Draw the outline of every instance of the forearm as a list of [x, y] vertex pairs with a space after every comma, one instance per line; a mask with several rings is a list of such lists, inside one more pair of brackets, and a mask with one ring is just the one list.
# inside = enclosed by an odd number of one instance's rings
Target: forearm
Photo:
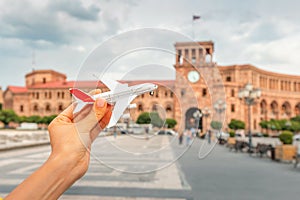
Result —
[[42, 199], [58, 199], [61, 194], [67, 189], [81, 176], [76, 169], [75, 163], [70, 159], [66, 157], [62, 158], [61, 156], [51, 155], [47, 161], [35, 172], [26, 179], [5, 198], [6, 200], [15, 199], [28, 199], [32, 200], [37, 199], [41, 200]]

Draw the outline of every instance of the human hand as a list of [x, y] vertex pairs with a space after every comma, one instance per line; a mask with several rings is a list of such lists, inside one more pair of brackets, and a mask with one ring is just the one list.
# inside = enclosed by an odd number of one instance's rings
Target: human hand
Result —
[[[90, 151], [91, 145], [100, 132], [109, 122], [112, 113], [111, 112], [112, 106], [108, 104], [104, 99], [97, 99], [93, 105], [87, 105], [78, 113], [73, 116], [74, 104], [71, 105], [54, 119], [48, 127], [52, 151], [46, 162], [12, 191], [5, 199], [6, 200], [22, 199], [29, 200], [58, 199], [61, 194], [68, 188], [87, 171], [90, 158]], [[95, 94], [100, 93], [100, 90], [95, 90], [90, 94]]]
[[[94, 104], [87, 104], [80, 112], [73, 115], [74, 110], [76, 105], [72, 104], [65, 110], [56, 117], [51, 123], [48, 128], [49, 132], [52, 151], [51, 156], [55, 157], [59, 157], [58, 159], [73, 167], [73, 172], [75, 177], [79, 178], [87, 171], [89, 163], [90, 157], [90, 149], [92, 143], [98, 135], [106, 126], [109, 122], [112, 112], [111, 113], [112, 106], [103, 99], [97, 99]], [[91, 92], [90, 94], [96, 94], [102, 92], [98, 89]]]

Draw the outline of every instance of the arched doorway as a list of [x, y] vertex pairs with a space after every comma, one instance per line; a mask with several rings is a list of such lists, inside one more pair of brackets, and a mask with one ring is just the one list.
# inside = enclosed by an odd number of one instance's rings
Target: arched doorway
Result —
[[202, 113], [200, 109], [193, 107], [188, 109], [185, 115], [185, 128], [187, 129], [194, 128], [203, 130], [202, 129]]

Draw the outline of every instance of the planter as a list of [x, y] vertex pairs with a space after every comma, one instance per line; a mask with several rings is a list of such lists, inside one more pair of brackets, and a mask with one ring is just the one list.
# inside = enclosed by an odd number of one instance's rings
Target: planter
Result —
[[292, 145], [277, 145], [275, 148], [275, 159], [279, 161], [288, 162], [292, 162], [296, 153], [296, 147]]
[[235, 145], [236, 141], [237, 140], [233, 137], [229, 137], [227, 141], [228, 144], [231, 145]]

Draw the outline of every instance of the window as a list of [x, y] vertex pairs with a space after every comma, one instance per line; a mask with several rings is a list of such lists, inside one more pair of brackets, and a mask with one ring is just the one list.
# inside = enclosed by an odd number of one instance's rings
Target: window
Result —
[[152, 109], [152, 111], [157, 111], [157, 107], [156, 104], [153, 104]]
[[60, 98], [64, 99], [64, 92], [62, 92], [61, 95], [62, 97]]
[[57, 98], [60, 98], [60, 92], [57, 92]]
[[169, 96], [168, 95], [168, 92], [166, 90], [165, 92], [165, 97]]
[[233, 104], [231, 104], [231, 112], [235, 112], [235, 105]]
[[166, 110], [168, 112], [172, 112], [172, 106], [171, 105], [167, 105]]
[[38, 105], [36, 103], [33, 108], [33, 109], [36, 113], [38, 110]]
[[43, 83], [46, 83], [46, 78], [44, 77], [43, 79]]
[[185, 49], [185, 56], [184, 54], [185, 59], [188, 59], [189, 57], [188, 52], [189, 54], [189, 50], [187, 49]]
[[52, 93], [50, 91], [48, 95], [49, 97], [50, 100], [52, 96]]
[[192, 63], [196, 63], [196, 53], [195, 49], [192, 49]]
[[45, 109], [47, 112], [51, 111], [50, 104], [47, 104]]
[[138, 106], [138, 111], [143, 111], [143, 106], [144, 105], [140, 104]]
[[231, 91], [231, 97], [234, 97], [235, 96], [235, 92], [233, 88]]
[[171, 98], [173, 98], [173, 92], [171, 92], [170, 95]]
[[202, 95], [203, 97], [207, 95], [207, 90], [208, 89], [204, 88], [202, 90]]
[[178, 60], [176, 60], [180, 63], [178, 64], [182, 64], [182, 51], [180, 50], [178, 50]]
[[184, 96], [185, 94], [185, 89], [182, 89], [181, 92], [181, 96]]
[[159, 96], [159, 92], [157, 91], [155, 96], [156, 96], [157, 99]]
[[63, 105], [60, 104], [58, 107], [58, 111], [63, 111]]
[[142, 93], [141, 98], [144, 98], [144, 94], [143, 95]]
[[44, 94], [45, 98], [47, 98], [48, 94], [46, 91]]
[[231, 76], [227, 76], [226, 78], [226, 82], [231, 82]]
[[24, 112], [24, 106], [22, 105], [20, 105], [20, 112]]
[[39, 93], [37, 91], [36, 95], [36, 99], [39, 99]]

